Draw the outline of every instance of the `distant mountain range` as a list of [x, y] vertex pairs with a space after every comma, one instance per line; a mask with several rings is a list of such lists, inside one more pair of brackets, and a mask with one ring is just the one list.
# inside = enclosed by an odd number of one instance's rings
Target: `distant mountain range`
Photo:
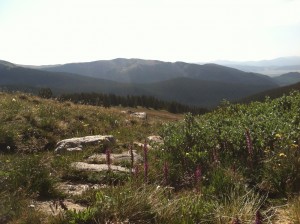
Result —
[[280, 57], [282, 58], [271, 59], [273, 60], [251, 61], [229, 61], [221, 60], [211, 62], [214, 63], [234, 68], [247, 72], [254, 72], [271, 76], [275, 76], [291, 72], [300, 72], [300, 57]]
[[46, 71], [72, 73], [95, 78], [107, 79], [108, 80], [126, 83], [151, 83], [169, 80], [176, 78], [190, 78], [199, 80], [212, 81], [241, 84], [249, 84], [271, 86], [275, 83], [268, 77], [263, 75], [244, 72], [231, 68], [214, 64], [208, 64], [202, 65], [179, 62], [172, 63], [152, 60], [130, 59], [120, 59], [98, 61], [82, 63], [73, 63], [48, 67], [39, 68]]
[[18, 89], [32, 89], [50, 87], [54, 93], [92, 92], [113, 93], [119, 95], [149, 95], [166, 100], [174, 100], [184, 104], [195, 105], [205, 107], [212, 107], [216, 106], [224, 99], [231, 101], [237, 100], [259, 92], [271, 89], [276, 88], [280, 85], [287, 84], [287, 79], [294, 80], [294, 75], [285, 75], [276, 79], [256, 73], [245, 72], [232, 68], [215, 64], [207, 64], [203, 65], [180, 62], [171, 63], [153, 60], [129, 59], [120, 59], [98, 61], [82, 63], [74, 63], [61, 65], [41, 66], [21, 66], [5, 61], [0, 61], [0, 87], [8, 87]]

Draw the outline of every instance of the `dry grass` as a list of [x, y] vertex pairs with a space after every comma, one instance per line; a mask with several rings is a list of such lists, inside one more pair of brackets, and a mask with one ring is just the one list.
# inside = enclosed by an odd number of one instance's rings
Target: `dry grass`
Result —
[[254, 222], [256, 213], [260, 208], [264, 202], [266, 198], [261, 196], [257, 193], [252, 190], [248, 191], [243, 194], [237, 189], [233, 189], [229, 196], [224, 198], [224, 200], [219, 201], [215, 204], [214, 219], [214, 224], [220, 224], [231, 223], [236, 217], [243, 223], [251, 224]]
[[70, 102], [60, 102], [53, 100], [42, 99], [34, 96], [18, 93], [14, 94], [0, 93], [0, 100], [1, 109], [0, 114], [0, 121], [2, 125], [0, 129], [0, 147], [6, 148], [8, 146], [17, 150], [28, 151], [52, 150], [56, 142], [64, 138], [85, 136], [86, 135], [99, 135], [111, 134], [124, 143], [128, 143], [132, 141], [143, 140], [149, 135], [157, 134], [157, 132], [162, 123], [181, 119], [181, 115], [174, 115], [165, 111], [157, 111], [141, 108], [131, 110], [144, 111], [148, 113], [148, 118], [146, 121], [132, 118], [127, 114], [120, 113], [124, 108], [115, 107], [111, 108], [83, 105], [77, 105]]
[[276, 217], [274, 221], [274, 224], [300, 224], [300, 196], [299, 196], [290, 200], [287, 205], [276, 210]]

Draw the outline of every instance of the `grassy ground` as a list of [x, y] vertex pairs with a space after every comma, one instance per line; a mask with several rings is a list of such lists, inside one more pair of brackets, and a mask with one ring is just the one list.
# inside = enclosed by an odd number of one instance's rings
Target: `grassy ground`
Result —
[[[0, 117], [1, 124], [0, 133], [1, 133], [0, 142], [1, 151], [8, 147], [12, 150], [23, 151], [27, 152], [30, 151], [52, 150], [55, 143], [59, 140], [65, 138], [99, 134], [102, 135], [112, 134], [121, 142], [130, 142], [134, 140], [144, 140], [146, 136], [157, 132], [162, 123], [169, 121], [173, 121], [181, 118], [181, 115], [173, 115], [164, 111], [159, 112], [147, 109], [148, 117], [146, 121], [131, 118], [129, 115], [119, 113], [125, 108], [108, 108], [80, 105], [76, 105], [70, 102], [60, 103], [54, 100], [47, 100], [23, 94], [12, 94], [0, 93], [0, 102], [1, 106]], [[140, 111], [145, 109], [137, 109]]]
[[[55, 224], [70, 223], [210, 223], [214, 224], [233, 223], [300, 223], [299, 200], [297, 185], [292, 189], [292, 183], [297, 180], [298, 159], [297, 146], [298, 126], [299, 122], [297, 113], [299, 96], [284, 99], [280, 101], [250, 106], [227, 106], [205, 116], [195, 117], [171, 114], [167, 112], [141, 108], [108, 108], [80, 105], [67, 102], [61, 103], [54, 100], [48, 100], [20, 93], [12, 94], [0, 93], [0, 199], [0, 223], [51, 223]], [[54, 149], [57, 142], [65, 138], [98, 135], [113, 135], [118, 140], [110, 148], [112, 153], [126, 152], [133, 141], [143, 142], [147, 136], [161, 134], [166, 142], [160, 149], [146, 151], [147, 159], [133, 167], [133, 174], [106, 171], [93, 173], [75, 170], [69, 165], [73, 162], [85, 161], [92, 154], [105, 152], [105, 145], [90, 146], [80, 152], [56, 154]], [[55, 217], [35, 209], [36, 202], [50, 202], [57, 207], [62, 208], [66, 200], [88, 208], [80, 212], [69, 210]], [[101, 189], [89, 189], [81, 195], [69, 195], [56, 187], [65, 182], [77, 184], [101, 185]], [[147, 120], [134, 119], [128, 114], [120, 113], [124, 110], [145, 111], [148, 115]], [[253, 153], [257, 153], [262, 157], [248, 156], [250, 143], [255, 148]], [[252, 139], [245, 140], [245, 127], [250, 129]], [[131, 168], [131, 163], [125, 161], [117, 164]], [[143, 148], [135, 147], [139, 154], [144, 155]], [[266, 137], [259, 138], [264, 132]], [[220, 146], [223, 141], [226, 147]], [[291, 177], [286, 173], [294, 173]]]

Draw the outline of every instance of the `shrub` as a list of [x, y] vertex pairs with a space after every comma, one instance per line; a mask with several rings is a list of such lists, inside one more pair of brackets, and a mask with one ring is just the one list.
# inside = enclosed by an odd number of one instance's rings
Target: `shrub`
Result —
[[50, 99], [53, 95], [53, 94], [50, 88], [41, 88], [38, 93], [38, 96], [42, 98]]
[[4, 128], [0, 127], [0, 152], [12, 152], [15, 148], [15, 133], [13, 131], [9, 130], [5, 130]]
[[22, 191], [29, 195], [33, 195], [41, 197], [51, 197], [57, 193], [54, 188], [55, 179], [51, 176], [49, 168], [48, 168], [43, 164], [44, 162], [39, 155], [27, 155], [20, 158], [14, 158], [14, 160], [9, 162], [8, 177], [6, 182], [7, 186], [10, 191]]

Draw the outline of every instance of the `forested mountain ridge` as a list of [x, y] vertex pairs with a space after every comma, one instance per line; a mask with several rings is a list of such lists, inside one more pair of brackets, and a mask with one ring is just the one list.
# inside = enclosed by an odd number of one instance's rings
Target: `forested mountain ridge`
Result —
[[91, 62], [79, 63], [73, 63], [48, 67], [39, 68], [48, 71], [73, 73], [96, 78], [106, 79], [119, 82], [130, 83], [151, 83], [169, 80], [171, 79], [184, 77], [207, 81], [215, 81], [229, 83], [249, 84], [271, 86], [275, 87], [277, 84], [269, 77], [261, 74], [244, 72], [236, 69], [214, 64], [209, 64], [201, 65], [182, 62], [177, 62], [173, 63], [154, 60], [130, 59], [125, 59], [120, 58], [112, 60], [103, 60]]
[[283, 86], [285, 86], [290, 85], [295, 83], [300, 82], [300, 72], [288, 72], [290, 73], [283, 74], [279, 76], [273, 77], [273, 81], [274, 80], [276, 81], [278, 85]]

